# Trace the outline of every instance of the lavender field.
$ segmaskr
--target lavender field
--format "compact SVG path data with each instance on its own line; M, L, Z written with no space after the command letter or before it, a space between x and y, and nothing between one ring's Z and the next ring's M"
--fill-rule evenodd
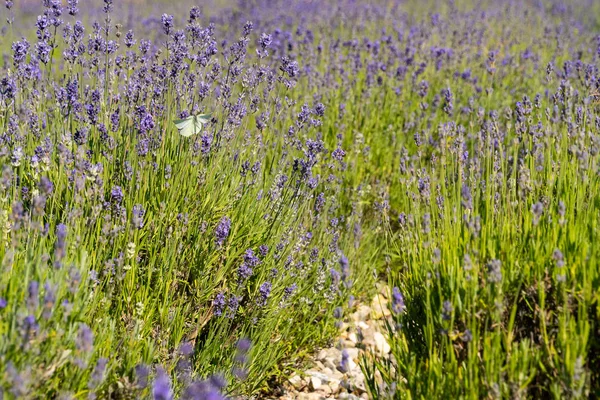
M600 2L593 0L330 0L2 0L0 18L0 399L440 399L575 399L600 397ZM325 368L338 376L319 390L314 380L291 379L319 362L317 353L329 347L338 351ZM386 300L378 321L354 319L374 297ZM374 348L362 334L379 323L381 339Z

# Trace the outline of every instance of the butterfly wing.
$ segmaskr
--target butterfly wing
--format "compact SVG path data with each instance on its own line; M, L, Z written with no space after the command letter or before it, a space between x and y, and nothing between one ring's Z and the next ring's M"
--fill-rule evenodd
M210 121L210 114L198 114L200 115L196 115L194 124L195 126L195 133L198 133L202 131L203 125Z
M175 124L181 135L187 137L191 136L194 132L193 131L193 116L185 119L177 120L174 121Z
M196 116L199 121L203 124L209 123L211 116L210 112L209 114L200 114Z

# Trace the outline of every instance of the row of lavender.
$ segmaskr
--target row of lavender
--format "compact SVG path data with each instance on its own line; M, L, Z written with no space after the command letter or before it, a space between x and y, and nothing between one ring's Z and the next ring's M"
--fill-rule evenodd
M368 291L376 275L391 282L395 320L388 328L394 358L373 356L362 361L373 397L453 397L583 396L598 385L593 368L600 360L593 332L599 329L596 303L598 196L598 42L594 33L593 2L530 4L518 1L491 5L343 1L332 3L262 1L242 2L227 8L193 8L183 17L173 17L182 5L156 5L167 13L141 21L124 17L132 2L88 4L46 0L23 9L7 0L0 105L2 171L0 309L0 381L8 397L104 397L207 398L220 392L250 394L267 390L304 351L330 340L352 297ZM199 113L213 113L203 132L186 139L178 134L172 120ZM33 20L22 14L33 9L40 15Z

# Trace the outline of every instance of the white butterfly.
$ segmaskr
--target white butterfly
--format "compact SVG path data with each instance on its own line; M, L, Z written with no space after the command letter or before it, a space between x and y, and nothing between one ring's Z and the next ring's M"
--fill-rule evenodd
M185 137L189 137L202 131L203 125L209 122L211 114L199 114L190 116L184 119L176 120L174 122L181 135Z

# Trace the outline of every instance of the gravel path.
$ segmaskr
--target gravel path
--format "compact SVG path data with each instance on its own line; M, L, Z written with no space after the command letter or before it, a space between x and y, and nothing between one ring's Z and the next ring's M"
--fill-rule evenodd
M290 400L294 399L307 400L336 399L369 399L365 385L365 379L358 364L360 355L368 349L383 354L390 353L390 347L383 333L385 329L384 325L385 319L391 316L388 304L389 289L383 285L378 287L380 292L372 299L371 304L359 304L354 311L342 324L340 328L340 334L335 346L322 349L312 357L311 367L290 376L282 387L278 388L278 394L269 399Z

